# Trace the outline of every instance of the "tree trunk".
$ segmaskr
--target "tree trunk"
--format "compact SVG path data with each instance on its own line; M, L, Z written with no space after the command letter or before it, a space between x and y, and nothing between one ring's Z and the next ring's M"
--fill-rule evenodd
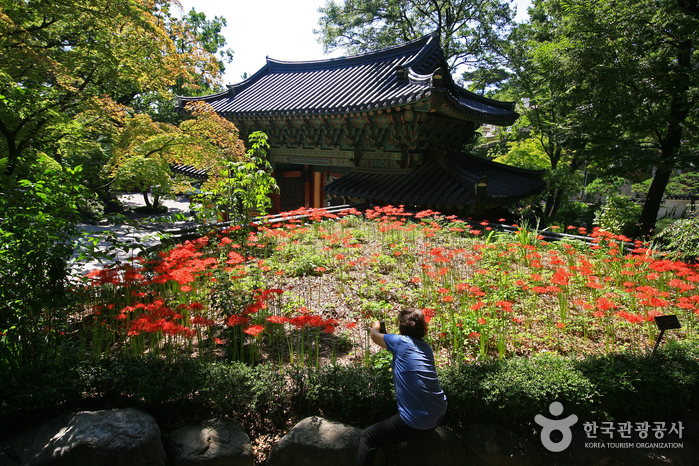
M660 167L657 171L651 185L644 204L642 212L634 232L634 237L648 238L654 233L658 213L663 195L672 173L672 168L666 167Z
M151 207L151 205L150 201L148 197L148 192L146 191L142 191L143 199L144 197L145 204L147 207Z

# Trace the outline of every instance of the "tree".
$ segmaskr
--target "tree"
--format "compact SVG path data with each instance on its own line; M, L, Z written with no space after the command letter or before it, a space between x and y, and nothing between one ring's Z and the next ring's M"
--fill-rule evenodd
M549 81L565 84L554 96L568 102L575 111L570 117L568 128L575 137L587 142L585 149L586 157L604 174L626 176L654 168L654 176L638 222L637 235L652 234L663 193L674 170L696 163L699 144L699 134L696 123L699 119L699 54L697 48L699 37L699 8L697 0L634 0L622 3L605 0L593 2L586 0L535 0L535 6L541 11L538 20L546 30L532 46L532 54L541 63L546 62Z
M159 197L171 197L176 192L186 189L186 183L173 183L170 164L185 164L209 172L209 178L203 189L212 188L223 176L223 172L229 163L241 161L245 158L245 149L242 142L238 137L238 130L231 122L219 116L210 105L200 102L191 102L184 108L191 117L185 120L178 126L154 121L147 115L143 114L130 115L127 111L122 115L123 121L114 137L114 154L110 163L116 189L136 189L142 192L147 206L151 205L147 194L153 186L153 207L158 207Z
M77 199L85 192L81 185L96 177L104 162L121 154L145 153L155 149L158 132L163 147L167 147L168 135L175 131L169 126L158 127L149 137L128 139L126 135L139 126L148 127L149 118L140 119L129 106L140 96L157 93L167 95L180 78L184 82L194 75L213 81L219 75L218 61L194 42L186 53L178 51L166 26L170 0L0 0L0 194L0 364L30 365L48 359L56 353L56 336L66 322L71 294L66 291L69 258L72 253L77 221ZM206 132L209 152L242 151L242 146L229 143L238 137L212 118L195 118L180 124L192 134ZM203 142L199 136L191 138L190 150L196 151ZM89 166L88 175L81 177L81 165L96 160L97 164Z
M0 69L0 159L6 159L4 175L13 175L19 169L26 172L42 152L64 164L58 146L63 140L76 132L100 131L102 126L112 124L113 111L121 111L120 105L129 105L136 96L157 91L166 91L178 81L197 73L211 79L218 77L218 62L202 47L193 47L185 53L179 52L164 25L169 7L169 0L30 0L24 1L0 0L0 52L3 58ZM83 112L90 112L89 118Z
M322 15L319 21L320 29L315 31L326 52L338 48L344 48L350 53L360 53L377 50L415 39L430 33L437 33L448 63L452 71L463 65L476 65L487 68L500 64L500 46L512 22L513 12L509 5L510 1L486 0L346 0L341 3L335 0L330 0L319 10Z
M546 170L547 188L542 197L544 202L541 220L546 223L553 219L572 193L578 190L581 169L587 165L587 154L585 149L588 144L587 138L572 130L578 116L578 103L567 98L567 83L556 74L557 58L544 46L552 40L553 35L546 4L536 1L530 11L530 18L527 23L519 25L513 30L505 47L508 68L511 76L492 97L520 102L518 109L522 116L506 135L508 139L514 140L520 149L517 154L510 153L503 163L518 165L514 155L523 157L525 150L530 158L540 152L545 156L545 165L540 167ZM526 144L518 139L525 138Z
M249 138L250 148L243 160L227 162L225 168L215 182L210 184L200 199L199 212L204 218L214 217L223 212L232 214L234 220L247 224L250 220L254 212L264 216L272 205L270 193L280 191L272 174L272 167L266 157L268 146L266 134L259 132L253 132Z

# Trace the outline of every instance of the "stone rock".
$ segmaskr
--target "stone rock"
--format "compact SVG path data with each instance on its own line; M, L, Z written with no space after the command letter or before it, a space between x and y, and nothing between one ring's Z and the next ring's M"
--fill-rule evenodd
M167 466L167 460L161 439L160 429L154 419L146 413L132 408L87 412L78 412L58 417L40 426L32 431L9 440L0 447L0 466L37 466L60 465L83 466Z
M691 445L684 442L682 448L672 449L652 449L648 450L638 449L624 449L616 451L613 464L621 464L639 466L696 466L699 462L699 452Z
M296 424L273 448L267 461L267 466L295 466L302 465L325 466L355 466L359 441L362 430L358 428L345 425L341 423L319 417L309 417Z
M548 456L552 463L563 466L609 466L616 464L613 460L613 453L610 449L601 446L601 442L597 442L593 439L588 439L580 423L571 427L572 437L571 443L565 450L555 453L548 452ZM594 447L589 445L594 443ZM560 440L557 437L555 441Z
M467 453L456 435L452 432L440 426L431 433L429 437L414 441L405 442L380 449L375 464L383 466L397 465L406 466L440 465L459 466L467 466Z
M242 425L237 420L213 419L200 426L186 426L172 432L166 441L168 455L172 466L253 466L255 459L251 442Z
M544 464L544 458L540 451L535 448L525 439L499 425L487 423L488 424L471 424L466 427L463 441L466 447L472 451L482 465L487 466L534 466Z

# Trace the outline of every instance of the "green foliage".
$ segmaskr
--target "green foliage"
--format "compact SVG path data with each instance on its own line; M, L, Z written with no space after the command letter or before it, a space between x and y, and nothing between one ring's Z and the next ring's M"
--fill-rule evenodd
M15 170L30 167L42 151L63 165L60 147L64 140L73 140L72 149L91 151L109 141L109 133L116 128L125 105L132 103L136 97L154 93L166 93L175 80L197 75L212 82L217 77L218 63L193 40L192 50L182 53L176 50L164 20L170 5L170 0L117 2L106 0L81 0L74 2L39 0L28 2L3 2L0 30L0 48L3 58L0 68L0 118L3 129L0 135L0 158L8 157L5 174L14 174Z
M663 230L655 237L655 241L667 249L672 256L679 260L691 261L699 259L699 214L694 214L691 218L678 220Z
M252 367L240 362L235 362L228 364L213 363L206 367L206 385L201 388L200 396L209 401L223 412L238 412L255 411L266 415L270 415L283 408L286 395L284 378L282 373L269 366L256 366Z
M526 169L541 170L551 168L550 160L539 142L533 138L515 141L507 144L508 149L507 153L495 159L494 161L508 165Z
M584 202L576 201L572 201L564 204L550 221L551 224L564 225L571 225L582 226L588 228L592 226L595 214L595 208Z
M66 331L67 306L72 298L66 286L67 262L73 251L73 238L76 234L78 215L76 200L81 190L77 180L79 170L54 171L48 170L39 176L29 179L17 179L11 176L0 176L0 333L0 365L29 365L53 358L58 351L59 333Z
M9 370L0 368L0 417L5 421L34 413L34 423L67 410L101 409L117 405L136 405L152 412L175 401L205 408L208 413L232 415L242 418L252 415L275 419L292 410L298 418L319 414L358 426L368 425L395 412L395 398L390 370L385 367L368 368L358 365L328 365L318 368L287 367L282 369L269 365L250 366L240 363L206 363L198 359L182 359L174 363L155 358L111 358L99 360L81 360L76 353L66 353L54 362ZM480 418L513 425L532 421L536 414L546 413L550 402L559 400L567 413L575 414L582 419L626 420L639 419L650 420L663 418L698 409L695 393L699 388L699 350L694 346L668 342L654 355L613 355L578 359L545 354L530 358L518 358L448 366L438 369L440 381L449 402L445 423L450 426ZM2 426L16 426L3 421Z
M320 28L313 31L319 35L326 51L344 47L349 53L359 53L381 49L419 38L424 35L435 32L439 35L441 45L451 69L467 64L471 65L478 64L484 69L489 69L498 61L501 44L512 21L513 12L508 3L495 0L446 0L432 1L422 0L407 2L400 0L347 0L341 3L331 0L320 10L322 15L319 21ZM483 84L499 73L492 72L479 74L478 81Z
M595 213L593 224L601 229L617 234L622 234L631 237L641 212L641 208L637 205L628 197L620 193L621 187L626 183L626 179L619 177L612 177L610 178L598 178L588 185L587 189L587 193L605 196L605 200Z
M377 370L367 369L359 365L342 365L332 364L317 369L299 370L293 374L295 389L293 400L299 410L308 413L321 412L325 415L343 422L359 425L369 425L377 419L390 416L395 408L395 398L390 370Z
M689 5L673 0L635 0L621 4L607 0L592 3L585 0L542 0L534 3L529 24L525 26L527 41L519 43L525 58L513 66L534 66L533 81L540 80L548 83L552 92L544 99L534 96L542 113L546 115L545 102L550 101L563 111L548 119L552 126L567 130L568 137L579 149L580 154L605 174L628 176L638 171L646 172L651 166L656 169L639 221L638 234L648 234L654 227L660 203L670 176L676 168L685 168L695 155L699 142L699 133L692 127L699 114L699 101L693 97L699 88L699 76L695 71L699 57L694 51L699 40L699 18Z
M641 212L641 208L630 199L624 196L612 196L605 201L595 213L593 224L603 230L616 234L622 234L628 237L632 236L637 222Z
M548 354L530 358L518 358L446 367L440 371L440 381L449 401L446 422L466 422L474 418L486 418L510 424L531 420L537 414L546 412L550 403L556 400L562 403L567 412L576 414L583 419L624 419L656 417L675 415L697 407L693 392L699 388L699 365L695 348L669 346L657 355L621 355L601 356L579 360Z
M270 194L279 190L275 180L272 176L272 168L266 157L266 151L269 147L266 134L260 132L255 132L250 135L251 148L247 151L247 160L228 162L227 169L222 172L222 176L218 181L215 187L201 196L203 201L199 205L199 212L206 218L217 215L218 211L232 213L235 220L248 223L254 211L264 216L271 205Z
M671 176L670 180L665 190L665 196L682 196L699 195L699 172L684 172L680 174ZM633 191L645 196L648 192L653 180L652 178L633 185Z
M317 270L322 267L328 270L330 266L327 256L316 251L312 251L301 254L295 255L288 263L286 270L291 276L321 275L322 271Z
M158 158L133 157L128 159L117 171L113 186L113 190L131 192L136 191L146 193L150 191L154 197L153 206L158 208L158 202L160 198L167 198L174 199L173 186L169 164L165 160ZM143 195L148 207L151 207L147 195Z

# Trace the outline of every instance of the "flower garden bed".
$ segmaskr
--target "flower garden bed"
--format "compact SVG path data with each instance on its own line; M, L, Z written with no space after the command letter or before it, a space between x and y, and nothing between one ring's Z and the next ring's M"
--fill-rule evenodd
M310 216L306 221L297 219L252 229L235 227L208 234L132 264L93 272L88 277L84 305L74 316L85 346L96 357L118 350L137 355L158 354L172 360L193 355L213 361L224 354L236 361L315 365L338 358L371 364L373 356L366 330L371 320L386 320L389 325L398 307L412 306L424 309L430 321L429 343L437 350L439 364L537 354L544 352L582 356L627 352L642 354L651 350L659 333L654 321L655 315L677 314L683 328L669 332L665 339L692 342L697 340L699 270L696 265L666 259L638 242L632 249L625 248L629 239L596 230L592 232L594 246L577 241L544 242L538 234L521 227L513 234L492 231L485 221L478 230L455 217L445 217L430 211L411 214L394 207L376 208L361 212L350 210L338 216L319 210L289 212Z

